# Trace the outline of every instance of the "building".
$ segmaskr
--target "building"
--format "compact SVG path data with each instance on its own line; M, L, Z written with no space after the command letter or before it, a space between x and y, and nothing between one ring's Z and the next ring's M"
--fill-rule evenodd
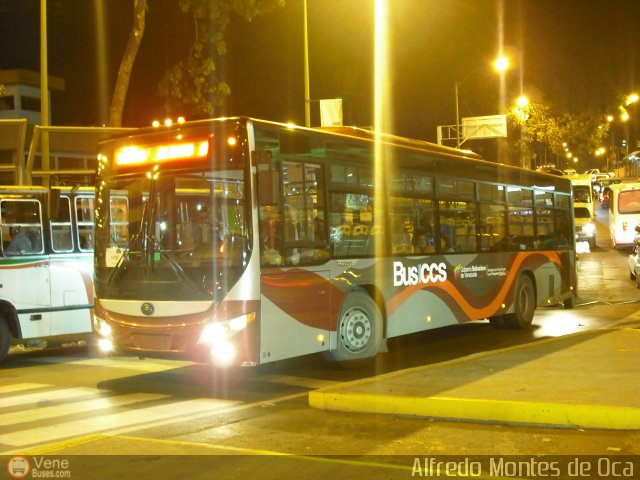
M41 126L41 116L40 73L21 69L12 70L0 70L0 85L4 85L4 91L0 98L0 185L48 185L50 177L55 176L58 184L92 184L97 161L96 156L98 142L116 133L129 130L100 127ZM65 91L65 79L53 76L48 76L49 91ZM51 126L51 108L49 108L49 121L45 123Z

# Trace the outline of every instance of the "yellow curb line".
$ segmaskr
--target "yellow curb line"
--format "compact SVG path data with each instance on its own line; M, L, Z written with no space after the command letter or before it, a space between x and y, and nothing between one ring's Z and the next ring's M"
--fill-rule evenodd
M640 429L640 408L632 407L531 402L442 397L408 397L389 395L376 395L360 393L342 393L317 390L309 392L309 406L323 410L335 411L400 415L475 421L526 424L603 429L630 430Z
M38 447L29 448L25 450L20 450L20 449L8 452L2 453L2 455L13 455L17 454L30 455L42 455L65 449L101 440L109 437L103 434L93 434L46 444Z

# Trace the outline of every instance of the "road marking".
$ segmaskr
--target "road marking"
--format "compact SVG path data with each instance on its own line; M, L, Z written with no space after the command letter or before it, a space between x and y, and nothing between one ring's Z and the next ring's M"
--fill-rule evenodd
M198 415L210 415L223 410L238 402L223 400L198 399L173 402L151 407L106 415L99 415L92 418L88 418L46 426L22 430L6 434L0 434L0 443L15 446L24 446L42 442L47 442L94 432L111 431L125 426L129 430L145 427L162 422L174 422L178 419L182 420L186 417L181 416L179 412L195 412L188 416Z
M46 387L51 387L54 385L48 384L24 383L18 384L12 384L0 386L0 394L7 393L12 393L20 391L36 389Z
M169 370L196 365L195 363L186 361L153 359L155 361L150 361L146 359L142 360L136 357L110 357L88 358L68 357L59 356L55 357L46 357L35 359L25 360L28 362L38 363L67 364L115 369L125 369L146 372L156 372Z
M93 395L101 393L103 391L93 388L82 387L78 388L72 388L57 390L48 390L36 393L30 393L2 398L0 398L0 408L7 408L9 407L31 405L37 406L37 402L48 402L56 400L60 400L88 395Z
M8 426L37 421L41 421L64 416L84 413L94 411L109 409L150 401L167 398L167 395L138 393L116 396L108 396L84 401L70 402L58 405L47 406L23 411L0 414L0 426Z

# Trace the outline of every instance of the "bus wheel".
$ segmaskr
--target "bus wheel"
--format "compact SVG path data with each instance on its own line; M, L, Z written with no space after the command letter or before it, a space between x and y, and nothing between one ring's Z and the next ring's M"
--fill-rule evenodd
M572 294L571 296L567 298L563 301L563 305L565 309L573 309L575 305L575 295Z
M10 343L10 332L8 326L6 322L3 318L0 318L0 361L2 361L6 355L9 349Z
M515 296L515 312L504 316L507 327L523 329L529 327L532 322L536 306L534 286L530 278L526 275L520 275L516 285Z
M364 292L357 291L349 294L344 301L341 310L337 327L337 345L335 349L324 353L327 360L338 362L346 362L354 360L363 360L373 358L379 350L382 340L383 321L380 309L374 300Z
M496 315L498 316L490 317L489 320L490 324L493 328L497 329L501 329L505 328L505 320L503 315Z

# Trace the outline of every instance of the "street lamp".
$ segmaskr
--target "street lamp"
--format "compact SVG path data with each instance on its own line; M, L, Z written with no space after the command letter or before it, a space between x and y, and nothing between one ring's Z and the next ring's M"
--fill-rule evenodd
M309 63L308 32L307 4L307 0L304 0L303 3L304 41L304 83L305 105L305 125L308 129L310 126L310 106L311 102L310 97Z
M482 66L472 71L463 78L463 80L454 82L455 92L456 125L456 145L459 150L461 144L460 133L460 129L459 96L459 86L463 83L474 73L484 68L486 68ZM493 65L494 70L500 73L502 73L508 69L510 63L508 57L501 55L494 60Z

